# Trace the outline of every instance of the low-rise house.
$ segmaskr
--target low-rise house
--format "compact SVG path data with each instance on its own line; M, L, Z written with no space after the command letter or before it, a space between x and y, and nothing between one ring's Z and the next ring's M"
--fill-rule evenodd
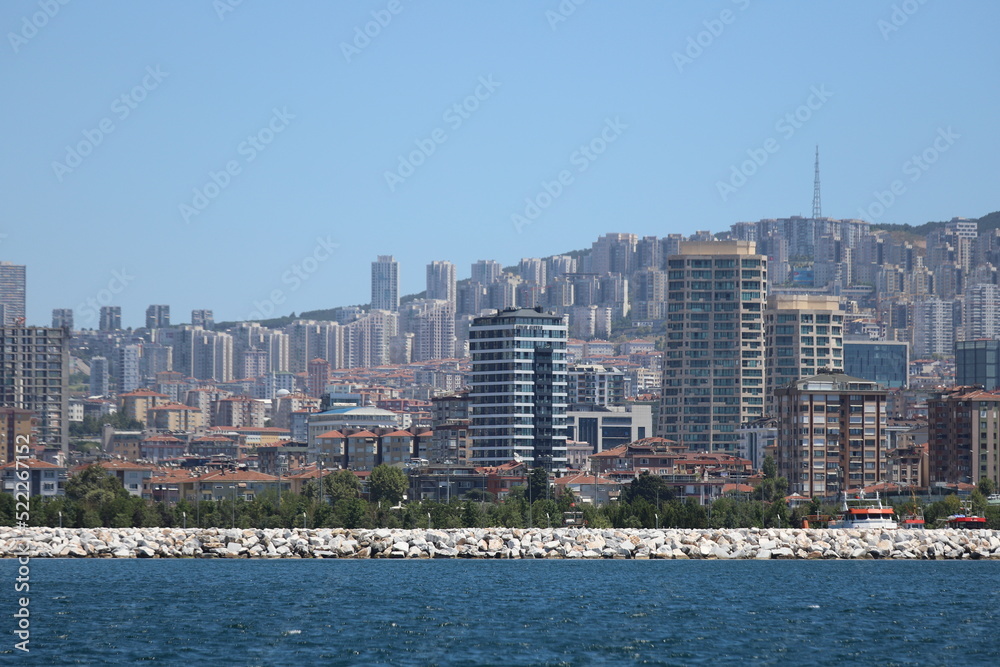
M290 441L283 441L257 447L258 467L261 472L272 474L278 474L279 468L285 470L303 468L309 460L309 449L305 443L297 443Z
M187 500L220 501L235 498L250 501L259 495L271 491L277 491L280 485L282 492L290 490L290 483L286 480L279 481L277 477L263 473L243 470L222 470L209 472L178 483L180 496Z
M346 436L338 430L330 430L318 435L314 439L314 446L312 449L316 454L317 460L323 462L328 466L338 465L346 468Z
M207 434L194 437L188 442L188 452L193 455L203 457L223 456L235 460L240 460L242 451L238 441L232 438L221 435L213 434Z
M111 424L105 424L102 430L101 441L101 449L106 454L126 460L134 461L142 458L141 445L143 440L146 436L145 432L140 430L133 430L127 431L115 430Z
M163 394L146 389L138 389L131 392L120 394L118 397L121 402L124 413L130 418L147 424L147 411L168 401L169 397Z
M193 432L202 430L205 426L202 413L199 409L179 403L168 403L147 409L146 427L152 430L175 432Z
M98 461L96 464L118 479L129 494L138 497L150 499L151 495L147 485L148 481L152 478L156 467L127 461L113 459L113 460ZM73 474L77 474L88 466L80 466L73 469Z
M575 473L554 479L553 481L559 496L568 490L572 492L579 502L597 505L604 505L619 497L622 487L621 483L598 475L592 475L581 473Z
M266 419L266 406L262 401L246 396L234 396L212 402L212 425L230 427L253 427L257 428L264 427Z
M26 493L32 497L38 496L49 497L62 496L66 493L64 488L67 478L67 468L33 458L12 461L0 467L0 483L4 492L9 494ZM23 479L25 471L28 479Z
M380 454L379 459L382 464L393 465L408 463L414 455L414 435L408 431L397 430L380 436Z
M165 434L155 434L144 437L139 444L140 459L151 461L162 461L175 458L181 456L185 453L186 443L182 440L171 435Z
M346 448L347 468L354 470L372 470L378 463L378 436L370 431L364 430L346 436Z

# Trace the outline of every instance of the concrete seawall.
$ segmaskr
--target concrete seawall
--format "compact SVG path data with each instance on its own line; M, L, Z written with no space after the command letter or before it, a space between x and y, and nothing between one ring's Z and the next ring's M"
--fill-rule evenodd
M69 558L470 558L649 559L1000 559L1000 530L926 530L738 529L516 529L500 528L439 530L365 529L253 529L107 528L77 529L0 527L0 557Z

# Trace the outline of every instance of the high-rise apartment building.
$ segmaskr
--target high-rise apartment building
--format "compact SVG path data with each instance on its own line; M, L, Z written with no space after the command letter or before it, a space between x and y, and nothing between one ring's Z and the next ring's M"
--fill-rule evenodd
M0 321L0 326L10 326L24 323L26 307L26 267L8 262L0 262L0 309L4 318Z
M330 378L330 364L325 358L315 358L309 362L308 371L308 390L311 397L322 398Z
M560 470L566 467L567 364L566 359L567 326L563 317L538 310L519 309L505 310L493 316L476 318L470 328L470 347L472 366L470 398L471 414L472 462L477 465L490 466L501 465L512 460L520 460L532 467L540 466L549 470Z
M107 357L99 356L91 357L90 364L90 377L89 381L90 387L89 391L92 396L107 396L110 391L110 370Z
M426 273L426 298L431 299L444 300L454 304L456 300L456 266L450 261L434 261L427 266Z
M149 305L146 311L146 316L145 325L147 329L155 329L166 328L170 326L170 309L169 305L164 305Z
M117 358L116 368L119 394L131 392L141 387L140 363L141 349L138 345L125 345L116 350Z
M789 491L811 497L833 497L884 481L886 474L886 390L877 383L835 372L808 377L777 389L778 423L777 462L779 474L789 481Z
M479 260L471 266L471 282L487 286L497 281L503 273L503 269L500 263L494 260Z
M821 369L844 371L843 348L843 325L844 313L837 297L805 295L771 295L767 300L764 320L766 351L766 386L765 414L775 415L774 391L778 388L804 377L815 375Z
M667 258L668 284L668 307L661 404L658 420L658 435L684 444L693 451L722 451L735 453L738 448L740 423L763 417L765 396L764 309L767 288L767 258L757 253L753 241L689 242L680 244L680 253Z
M194 309L191 313L191 324L194 326L200 326L206 330L212 330L214 327L214 314L212 310L208 309Z
M1000 484L1000 393L984 391L964 385L934 395L928 399L928 430L929 480L932 485L936 483L953 484L962 483L977 484L983 478L990 478L996 485Z
M228 382L233 380L234 367L233 362L233 337L227 333L204 330L190 325L183 325L160 331L157 340L172 347L172 368L187 377Z
M969 340L1000 337L1000 286L990 283L982 283L967 286L964 293L963 321L964 339Z
M953 354L954 336L954 326L953 305L951 300L946 300L931 298L915 302L913 306L913 350L916 358L928 358L934 355L949 355Z
M102 306L100 309L100 316L99 329L102 331L114 331L121 330L121 306Z
M23 327L0 327L0 406L29 410L35 414L38 443L59 448L66 454L68 450L68 410L69 336L66 329L58 328Z
M221 382L228 382L233 380L233 339L229 334L220 332L197 330L192 335L192 376L199 379L209 379Z
M584 270L590 273L603 274L608 272L629 275L634 270L636 263L636 252L638 244L638 236L631 233L609 233L600 237L592 245L590 254L586 256L585 261L587 265Z
M547 268L546 263L543 259L537 258L522 258L519 263L518 272L523 281L530 284L544 287L547 283Z
M420 299L411 302L402 307L399 320L402 331L414 334L412 354L412 361L421 361L454 357L455 351L455 306L452 301L429 299Z
M52 309L52 328L62 328L64 327L72 330L74 326L74 313L72 309L68 308Z
M31 445L35 444L31 439L33 428L34 415L31 411L12 407L0 407L0 466L15 460L17 453L23 453L19 446L25 444Z
M574 364L568 368L567 402L575 411L582 408L578 406L596 406L605 407L622 404L625 400L625 373L619 369L596 364Z
M397 313L380 310L374 310L364 317L348 324L343 327L344 345L343 363L338 367L371 367L390 364L390 345L392 340L399 332L399 317Z
M388 256L378 256L378 260L372 263L371 274L371 309L376 310L383 310L394 312L399 310L399 266L392 255Z

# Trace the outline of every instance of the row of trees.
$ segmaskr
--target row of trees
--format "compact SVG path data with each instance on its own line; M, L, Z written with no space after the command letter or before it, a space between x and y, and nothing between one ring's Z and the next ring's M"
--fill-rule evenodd
M836 514L837 506L821 504L817 498L803 507L789 508L784 499L787 483L767 467L763 481L750 493L724 497L703 505L692 499L677 499L672 488L655 475L643 474L624 488L618 501L596 508L588 504L577 505L571 491L557 496L541 468L531 472L526 485L516 487L500 502L480 489L446 503L431 501L402 502L408 486L406 475L398 469L383 465L374 469L369 479L368 499L363 498L359 478L345 470L308 483L301 494L268 492L250 501L228 499L196 502L182 501L172 505L144 500L129 494L117 479L98 466L91 466L67 481L65 497L32 498L29 525L77 527L222 527L255 528L302 527L387 528L541 527L562 525L564 512L580 510L587 525L596 528L720 528L800 526L807 514ZM898 503L899 513L923 511L928 527L933 527L946 516L960 512L963 504L954 496L922 506ZM977 489L970 498L967 509L987 517L989 527L1000 529L1000 507L987 505L986 496ZM0 525L14 525L15 516L14 496L0 493Z

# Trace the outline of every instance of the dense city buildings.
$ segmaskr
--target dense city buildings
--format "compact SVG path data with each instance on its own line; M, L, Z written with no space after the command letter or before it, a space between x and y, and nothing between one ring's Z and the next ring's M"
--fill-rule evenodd
M566 468L566 350L567 328L563 317L537 309L506 309L495 315L475 319L470 330L471 376L470 381L472 461L476 465L497 466L515 460L550 470Z
M767 291L767 258L757 252L753 241L680 243L679 254L667 256L668 286L668 306L661 401L657 436L681 442L694 451L737 451L739 423L764 416L765 374L764 308Z
M776 390L778 411L776 460L779 474L788 479L790 492L810 497L819 496L830 497L876 484L884 479L886 471L887 438L886 390L877 383L836 372L824 372L801 380Z
M616 232L602 235L589 248L548 257L524 257L512 266L481 259L461 281L454 264L443 259L426 264L426 293L401 297L399 266L391 255L372 263L372 302L267 323L244 322L216 327L212 310L191 310L191 324L171 324L167 305L150 305L145 327L123 329L120 306L101 306L99 330L73 330L73 309L53 309L52 328L70 336L70 371L78 390L64 420L109 415L117 393L122 411L143 421L146 430L113 439L121 456L168 459L175 455L247 457L261 435L212 429L261 429L267 419L302 446L309 462L323 452L328 462L365 470L385 460L408 466L407 453L438 466L505 466L513 460L557 470L587 464L590 455L659 435L670 452L713 457L737 455L758 470L768 453L782 453L783 470L798 493L828 496L881 482L952 484L994 475L991 416L977 435L938 429L935 436L898 442L926 422L881 424L881 414L926 419L929 393L967 384L987 389L974 398L984 406L1000 383L1000 232L958 218L915 241L856 220L796 217L736 223L728 232L658 237ZM890 390L868 424L869 391L809 390L792 400L796 426L782 426L781 400L817 374L833 385L867 383L875 393ZM48 370L22 360L20 382L48 379ZM955 397L954 429L976 429ZM54 419L28 410L37 430ZM830 419L839 400L848 407L835 426ZM96 313L81 312L82 325L93 327ZM1 380L9 387L14 377L5 367ZM3 298L5 318L17 309ZM25 267L13 267L15 284Z

